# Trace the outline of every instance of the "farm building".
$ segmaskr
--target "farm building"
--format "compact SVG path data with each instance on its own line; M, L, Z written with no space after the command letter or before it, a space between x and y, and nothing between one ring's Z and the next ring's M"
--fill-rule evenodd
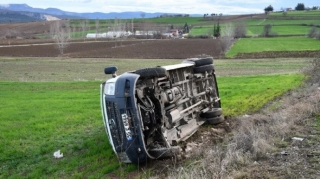
M86 36L86 38L118 38L120 37L132 35L132 34L129 30L128 32L124 31L109 31L111 32L103 33L88 33Z
M151 36L160 32L156 31L137 31L136 30L135 35L139 36L140 35L150 35Z

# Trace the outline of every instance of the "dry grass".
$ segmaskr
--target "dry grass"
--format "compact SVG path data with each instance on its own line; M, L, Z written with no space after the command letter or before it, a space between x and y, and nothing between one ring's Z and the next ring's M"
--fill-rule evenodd
M259 114L241 116L227 121L232 124L233 132L224 136L223 142L218 145L207 141L194 153L192 163L186 166L182 164L169 170L169 178L187 179L193 178L272 178L282 176L279 178L286 177L301 177L312 178L318 175L316 171L313 176L311 172L300 172L307 164L305 160L294 161L292 165L286 161L276 169L274 169L273 163L265 166L261 164L268 163L268 159L271 159L279 155L281 149L277 148L277 143L283 143L282 147L286 147L285 142L296 143L290 139L304 132L306 124L320 112L320 99L319 74L320 64L317 58L305 72L309 77L308 81L299 89L289 92L281 98L265 107ZM301 169L298 168L292 169L292 166L296 167L301 164ZM270 171L275 170L274 172L265 172L268 167ZM292 158L296 158L299 154L296 155L292 154Z
M18 81L27 82L34 81L38 82L49 81L102 81L109 77L108 75L104 75L104 68L108 66L118 66L118 74L121 74L125 72L147 67L151 67L181 63L182 59L126 59L118 58L120 59L102 58L82 58L78 59L70 58L24 58L2 57L0 59L0 81ZM214 60L217 75L222 76L236 76L270 74L297 73L302 68L303 68L309 59L248 59L244 60Z

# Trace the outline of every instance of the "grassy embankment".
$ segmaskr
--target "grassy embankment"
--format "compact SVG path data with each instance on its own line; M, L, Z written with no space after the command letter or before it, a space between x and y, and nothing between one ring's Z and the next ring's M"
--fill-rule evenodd
M17 71L23 70L11 79L1 78L0 87L1 109L0 116L0 157L1 163L0 178L17 178L21 177L32 178L67 178L71 177L78 178L86 177L101 178L111 172L118 176L136 169L135 165L124 165L120 166L108 142L102 123L99 103L99 85L101 81L73 82L78 74L73 72L82 66L88 75L95 79L97 75L103 76L102 70L98 75L95 70L102 67L100 62L94 60L91 67L82 64L82 60L66 59L67 63L63 61L48 59L41 59L42 63L37 63L37 59L6 59L0 62L0 76L10 76L10 68L17 67ZM249 60L236 62L232 61L216 61L217 74L219 74L219 68L229 72L218 78L222 102L225 115L238 115L246 113L251 113L257 110L267 102L275 97L300 84L302 76L296 73L306 60L294 61L287 59L278 62L273 59L265 60ZM56 81L58 75L64 76L70 82L18 82L25 73L34 75L28 80L35 81L41 79L37 75L49 81ZM132 61L123 59L118 62L113 60L112 65L116 65L120 68L134 69ZM49 66L53 77L46 76L42 72L32 73L36 69L48 69ZM65 154L63 159L53 159L53 152L59 149ZM255 74L270 74L268 75L250 75L250 63L253 69L262 69ZM281 65L284 61L291 64L285 67ZM167 60L171 63L177 63L177 60ZM285 70L285 75L278 74ZM238 76L230 76L232 74Z

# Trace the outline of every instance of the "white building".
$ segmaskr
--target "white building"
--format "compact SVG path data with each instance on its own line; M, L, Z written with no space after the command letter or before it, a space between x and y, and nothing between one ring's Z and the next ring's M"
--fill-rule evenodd
M86 38L111 38L109 39L117 38L125 36L126 37L132 35L132 34L129 30L128 32L124 31L110 31L106 33L88 33L86 36Z

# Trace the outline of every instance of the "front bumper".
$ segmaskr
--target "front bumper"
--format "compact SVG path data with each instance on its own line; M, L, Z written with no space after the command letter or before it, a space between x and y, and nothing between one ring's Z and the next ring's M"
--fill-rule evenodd
M114 151L122 162L129 163L136 163L145 162L148 158L148 154L146 150L144 142L144 138L141 127L141 121L140 114L138 113L135 96L135 85L139 75L134 74L130 73L125 73L117 78L115 85L115 95L109 95L105 94L104 89L106 83L102 83L100 86L101 102L101 108L105 129L107 133L109 141Z

